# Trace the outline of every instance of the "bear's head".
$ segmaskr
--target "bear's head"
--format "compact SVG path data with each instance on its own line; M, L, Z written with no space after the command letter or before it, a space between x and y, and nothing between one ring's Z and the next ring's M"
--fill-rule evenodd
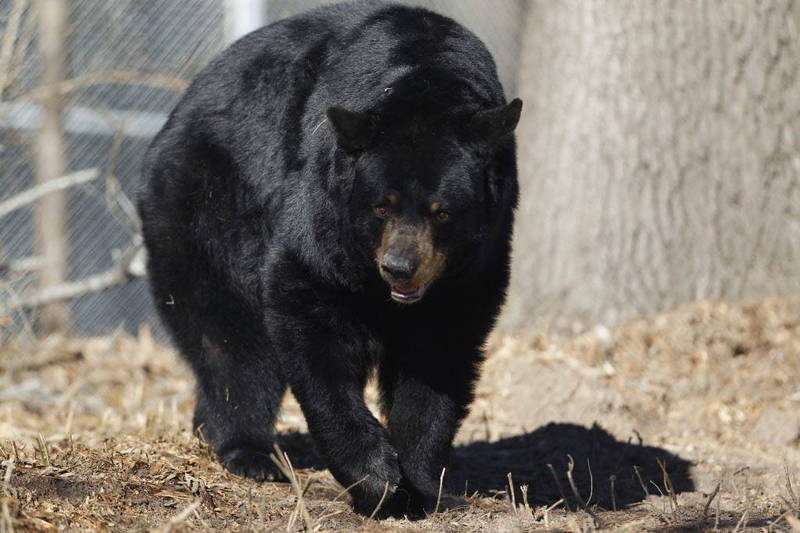
M366 257L373 261L378 273L388 285L392 300L409 305L421 300L429 288L440 278L457 275L469 266L491 239L499 217L512 208L509 190L516 191L516 184L504 184L505 179L515 179L513 132L519 119L522 102L516 98L510 103L459 117L439 115L435 118L384 116L349 111L335 107L328 109L327 118L335 136L339 151L352 181L349 202L351 227Z

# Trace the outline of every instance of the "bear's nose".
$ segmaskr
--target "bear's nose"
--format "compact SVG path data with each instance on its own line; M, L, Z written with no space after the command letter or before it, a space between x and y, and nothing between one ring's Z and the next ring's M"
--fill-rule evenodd
M381 269L392 278L396 280L410 280L413 276L416 269L416 262L411 258L387 253L383 257L381 264Z

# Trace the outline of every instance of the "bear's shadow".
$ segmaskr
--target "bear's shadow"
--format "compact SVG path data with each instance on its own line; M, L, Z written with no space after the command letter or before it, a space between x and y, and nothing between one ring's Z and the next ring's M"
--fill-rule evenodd
M660 448L629 441L620 441L596 424L589 428L574 424L553 423L527 433L494 441L479 441L455 447L445 474L445 487L452 494L503 497L508 493L510 472L518 503L522 501L520 487L528 485L527 498L531 505L547 505L564 498L573 509L586 503L608 509L619 509L644 500L648 494L658 495L694 491L694 484L690 472L691 462ZM324 469L308 434L291 433L279 435L279 445L288 453L296 468ZM573 463L572 478L582 502L578 501L570 485L568 475L570 459Z

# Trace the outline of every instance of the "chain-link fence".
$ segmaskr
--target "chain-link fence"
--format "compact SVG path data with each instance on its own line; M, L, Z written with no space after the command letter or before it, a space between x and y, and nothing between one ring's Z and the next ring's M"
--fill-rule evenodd
M64 174L96 169L96 175L83 173L81 183L63 189L65 254L63 282L79 296L65 300L73 330L80 334L99 334L121 326L131 330L153 315L144 281L126 271L115 277L115 268L136 237L136 217L132 209L143 153L192 76L229 42L248 30L324 3L317 0L161 0L144 2L137 0L68 0L63 39L63 79L53 86L43 86L42 10L53 8L46 0L1 0L0 5L0 205L38 185L36 157L42 157L36 141L48 112L46 96L59 98L59 131L65 151ZM56 215L35 210L36 201L5 213L0 207L0 318L5 336L35 331L37 302L41 302L43 260L40 253L41 237L37 240L37 218ZM481 36L495 55L502 81L510 95L514 93L524 1L486 2L479 0L411 1L456 18ZM89 283L75 288L82 279Z

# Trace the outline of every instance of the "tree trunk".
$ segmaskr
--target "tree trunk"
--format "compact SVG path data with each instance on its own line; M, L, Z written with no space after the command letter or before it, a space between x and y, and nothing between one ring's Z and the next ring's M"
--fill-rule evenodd
M790 0L725 2L721 1L531 1L526 17L519 85L525 106L518 136L522 199L516 228L514 274L504 326L514 328L545 320L557 329L580 329L597 322L608 324L704 298L751 298L800 290L800 36L800 5Z
M39 12L40 16L39 43L42 60L41 85L46 95L42 102L42 121L36 140L34 157L36 181L40 184L58 178L65 173L66 163L62 125L62 99L56 90L57 84L63 80L66 60L64 49L67 23L67 5L65 0L40 0ZM37 202L35 213L37 254L43 259L39 282L42 289L58 285L66 279L69 249L68 245L65 192L61 190L47 195ZM70 312L63 303L54 303L41 307L38 323L43 333L66 330L70 324Z

